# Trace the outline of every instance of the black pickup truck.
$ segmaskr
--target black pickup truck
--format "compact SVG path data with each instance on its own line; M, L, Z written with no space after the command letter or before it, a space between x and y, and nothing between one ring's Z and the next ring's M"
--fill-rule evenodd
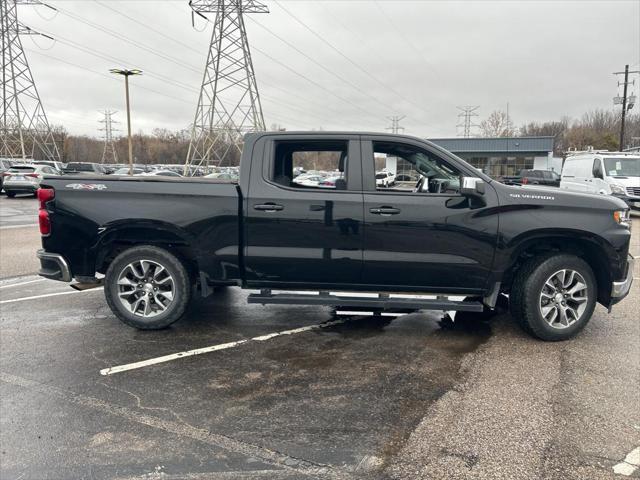
M536 185L558 187L560 186L560 182L561 176L554 171L545 170L522 169L517 176L504 176L499 179L502 183L509 185Z
M47 278L91 284L103 282L108 305L123 322L140 329L164 328L182 317L194 292L207 297L217 286L235 285L260 291L248 296L248 302L261 303L330 305L384 311L429 309L477 312L494 308L500 294L508 294L512 315L530 334L545 340L564 340L582 329L589 320L597 302L609 308L627 295L633 278L633 257L629 255L630 224L628 207L619 199L531 187L505 186L485 176L459 158L429 142L414 137L381 134L316 132L251 134L246 137L238 182L189 178L94 176L46 178L39 193L42 242L40 275ZM376 186L376 167L384 158L419 180L390 187ZM303 177L294 182L294 171L321 169L330 181L319 182Z

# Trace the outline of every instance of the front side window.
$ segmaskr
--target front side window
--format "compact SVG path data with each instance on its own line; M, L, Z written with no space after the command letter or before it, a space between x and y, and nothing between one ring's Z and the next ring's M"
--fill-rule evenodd
M438 157L427 151L410 145L387 142L373 142L374 157L376 176L376 191L442 194L460 194L460 172ZM381 172L385 173L385 177L380 179Z
M346 168L348 157L348 141L284 141L276 143L274 162L270 180L276 184L291 188L328 190L347 190L347 184Z

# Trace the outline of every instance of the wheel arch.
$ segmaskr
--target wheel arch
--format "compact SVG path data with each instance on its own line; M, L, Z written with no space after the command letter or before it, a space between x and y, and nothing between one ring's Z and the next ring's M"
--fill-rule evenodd
M100 232L96 243L92 249L95 254L95 272L105 273L112 260L123 251L134 246L148 245L162 248L174 254L184 262L191 275L197 275L199 270L198 253L194 246L194 241L186 231L172 224L155 221L134 221L129 220L125 222L112 224L100 227Z
M611 298L611 284L613 280L611 275L610 264L618 257L615 249L602 238L587 232L579 232L571 230L561 231L556 230L552 232L546 231L531 232L516 239L511 244L516 245L511 251L504 271L503 282L503 288L509 292L516 273L519 267L532 257L555 253L572 254L586 261L592 269L597 282L598 302L604 305L609 305Z

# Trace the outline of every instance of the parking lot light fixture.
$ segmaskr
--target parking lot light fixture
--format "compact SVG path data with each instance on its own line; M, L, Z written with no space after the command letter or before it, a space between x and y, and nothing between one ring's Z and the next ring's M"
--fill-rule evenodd
M111 69L110 71L111 73L121 75L125 77L126 103L127 118L128 132L128 146L129 168L129 175L133 176L133 149L132 144L131 123L130 106L129 83L129 76L136 75L141 75L143 72L137 69Z

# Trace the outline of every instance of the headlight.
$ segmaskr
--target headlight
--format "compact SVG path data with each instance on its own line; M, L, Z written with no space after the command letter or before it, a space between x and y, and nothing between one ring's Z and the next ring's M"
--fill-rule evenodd
M617 184L610 184L610 187L612 194L621 195L626 195L625 187L623 185Z
M628 209L624 210L614 211L613 214L614 221L620 225L629 228L630 226L630 211L631 210Z

